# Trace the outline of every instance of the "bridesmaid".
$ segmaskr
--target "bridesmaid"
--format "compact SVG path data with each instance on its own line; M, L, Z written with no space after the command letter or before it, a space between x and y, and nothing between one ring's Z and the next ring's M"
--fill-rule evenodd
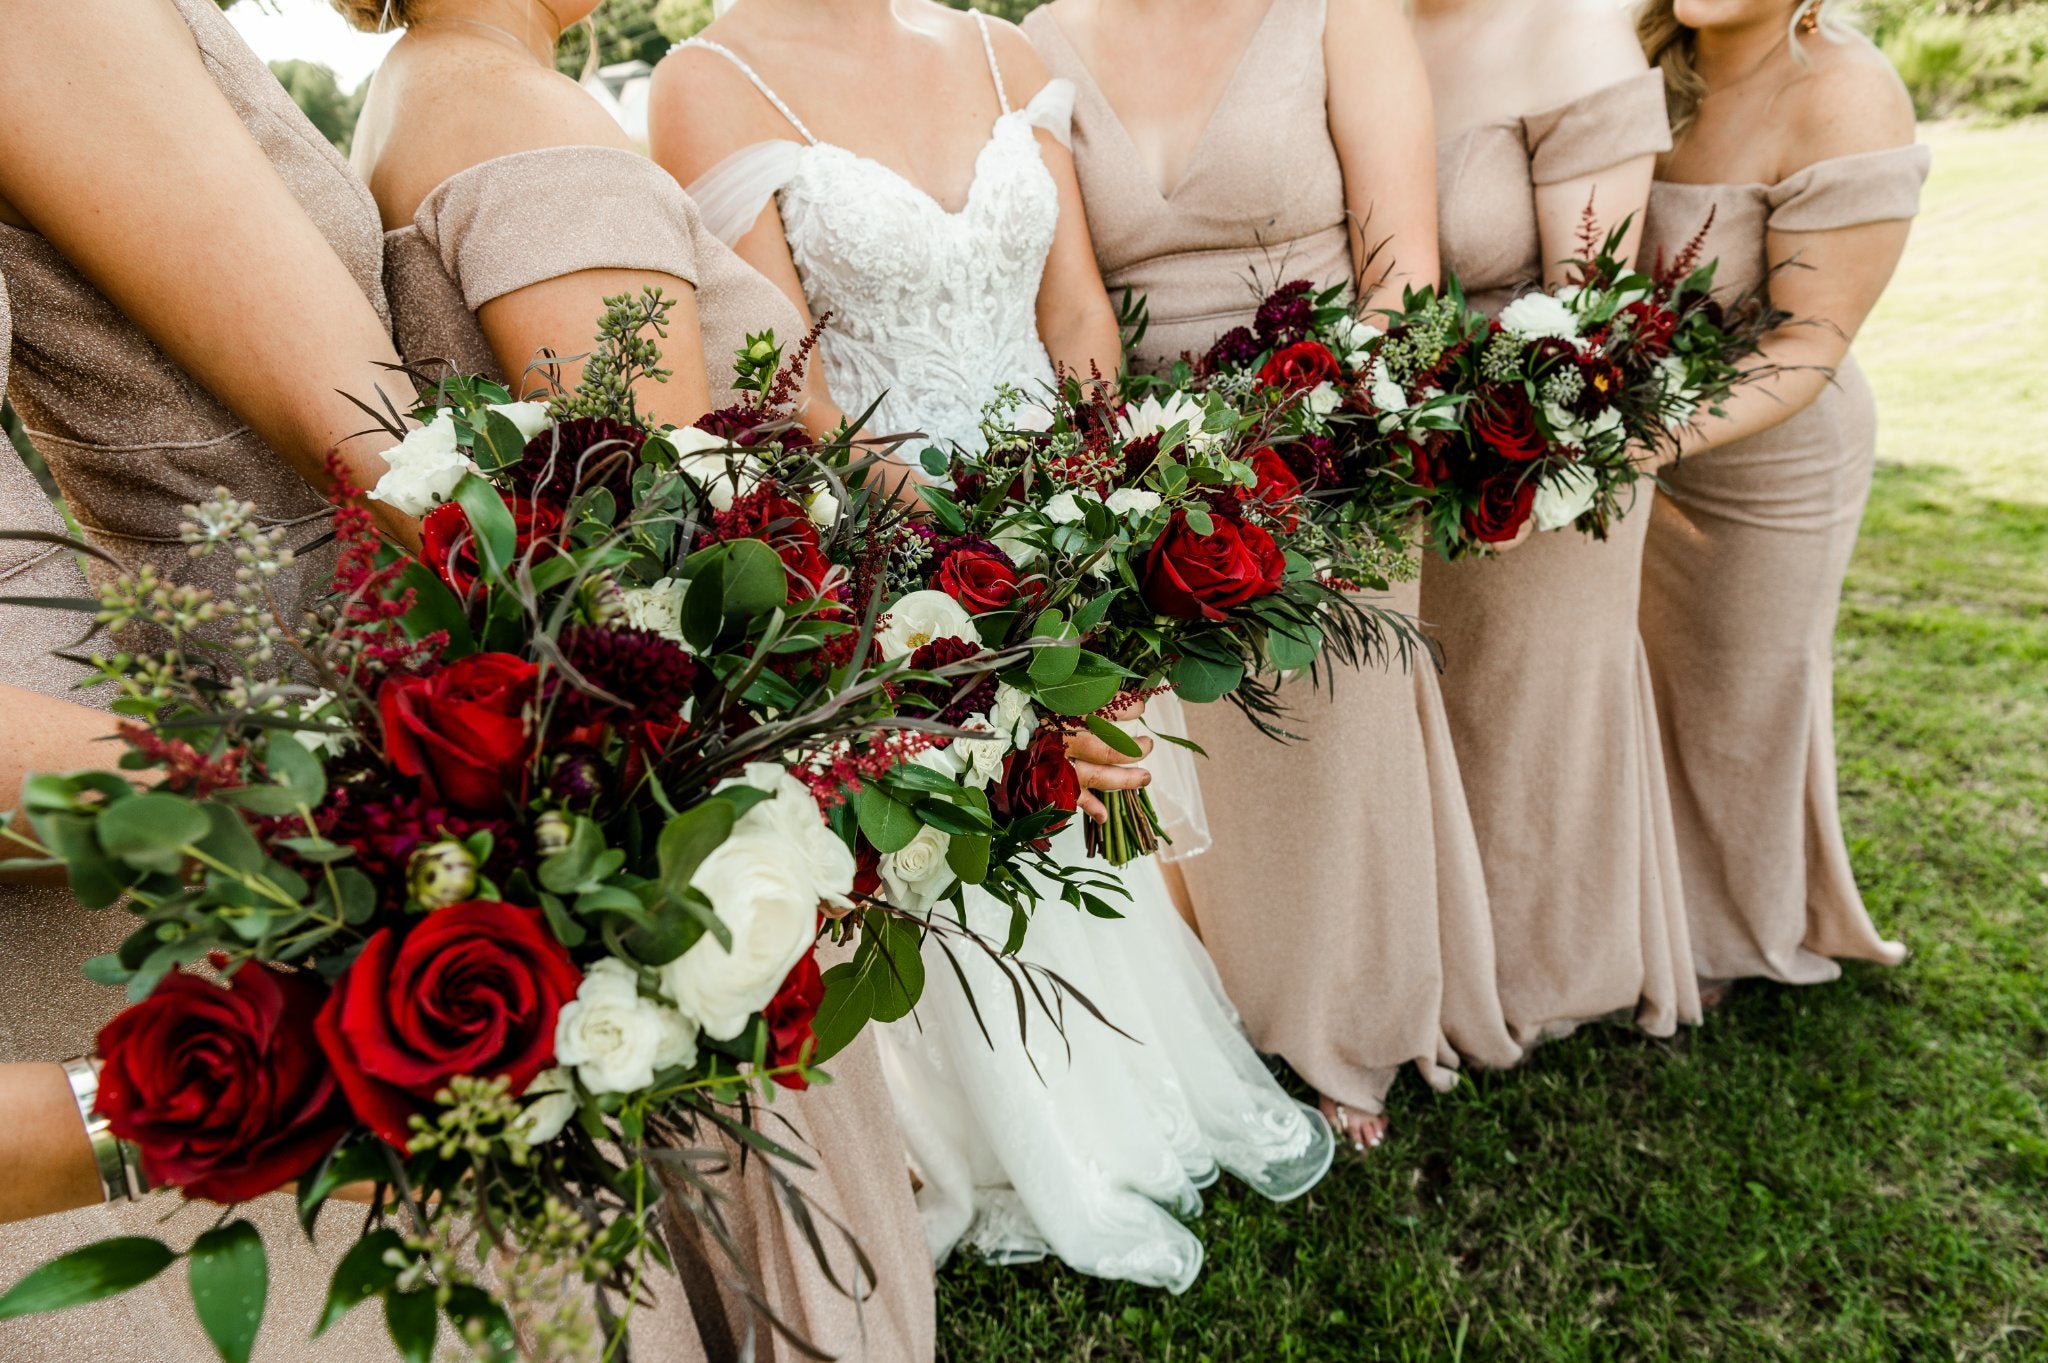
M13 5L0 51L0 279L13 311L0 333L7 389L89 537L124 562L153 562L198 585L225 587L229 560L189 560L177 538L182 506L224 484L293 531L302 551L322 535L326 503L309 484L337 445L358 480L382 474L378 440L354 441L363 414L334 390L370 395L396 357L382 319L381 256L375 209L339 159L208 0L105 0L89 6ZM13 886L0 890L0 949L13 985L0 1020L0 1104L8 1114L0 1216L40 1218L11 1228L0 1256L0 1283L80 1244L120 1233L190 1238L211 1223L210 1210L165 1199L104 1205L75 1101L55 1059L86 1053L120 997L83 980L80 962L117 944L128 926L120 913L85 914L65 892ZM105 716L59 699L77 673L41 651L76 636L65 618L6 606L0 628L12 647L1 680L45 694L0 693L5 805L12 805L23 770L108 763ZM110 1300L49 1317L0 1323L0 1354L13 1362L198 1363L215 1357L175 1275ZM293 1201L279 1195L247 1207L271 1249L271 1302L256 1358L302 1358L335 1261L298 1230ZM11 542L0 546L5 595L80 594L81 584L66 555ZM52 526L49 502L9 452L0 482L0 514L10 526ZM322 1343L323 1357L391 1358L380 1320L366 1311L340 1323ZM315 590L325 577L321 553L304 551L292 590ZM110 212L107 185L120 185L119 212Z
M1503 1010L1516 1041L1525 1047L1611 1013L1630 1014L1644 1031L1663 1037L1698 1015L1656 715L1635 616L1651 499L1647 486L1602 542L1569 530L1535 536L1508 555L1448 562L1430 555L1422 567L1421 608L1444 650L1443 693L1489 890ZM1645 67L1626 16L1608 0L1416 0L1416 28L1437 109L1440 258L1480 310L1496 312L1519 292L1562 282L1589 202L1602 233L1627 221L1626 256L1639 238L1655 155L1669 145L1660 79Z
M594 0L335 0L358 28L387 22L407 29L374 79L354 141L356 161L383 212L396 331L405 355L417 361L445 357L461 370L519 379L542 348L566 355L587 352L606 296L657 286L677 302L663 354L675 377L635 393L644 411L677 425L735 401L731 360L749 333L768 329L792 347L806 327L783 293L703 229L696 207L668 174L639 153L597 101L551 67L559 33L594 7ZM807 1341L834 1355L894 1360L931 1359L936 1345L932 1266L914 1204L902 1145L870 1033L833 1060L831 1086L779 1095L766 1120L777 1140L808 1148L817 1171L788 1170L812 1201L835 1263L828 1274L764 1177L739 1176L728 1217L777 1314ZM702 1350L714 1359L734 1353L750 1329L763 1359L792 1356L734 1292L719 1315L696 1302ZM821 1218L851 1227L874 1270L869 1282ZM840 415L815 385L804 418L819 430L838 426ZM859 1283L867 1300L857 1306L838 1285Z
M1328 287L1366 270L1370 244L1384 242L1361 306L1437 275L1431 109L1423 69L1396 0L1201 0L1195 7L1144 0L1056 0L1024 21L1049 70L1077 85L1072 144L1098 261L1109 287L1145 296L1151 323L1131 365L1155 373L1253 317L1263 289L1297 277ZM1520 1056L1500 1017L1483 878L1434 670L1421 665L1409 673L1372 669L1342 678L1333 698L1295 687L1287 726L1308 741L1285 745L1261 736L1225 706L1193 707L1189 729L1223 779L1203 791L1216 846L1183 866L1203 936L1257 1046L1282 1055L1320 1092L1323 1112L1361 1150L1385 1135L1384 1099L1401 1066L1412 1061L1432 1086L1448 1087L1462 1056L1487 1065L1510 1065ZM1416 586L1397 585L1389 606L1414 615Z
M1766 337L1763 359L1775 369L1686 434L1683 461L1667 471L1647 539L1641 621L1660 713L1697 971L1710 998L1741 976L1805 985L1837 978L1839 957L1897 964L1905 950L1873 927L1854 882L1837 812L1830 649L1841 589L1874 471L1874 398L1848 348L1901 258L1929 162L1902 85L1873 44L1833 23L1827 4L1775 0L1649 0L1638 16L1644 47L1666 80L1677 144L1658 166L1644 250L1671 258L1713 217L1704 255L1721 260L1716 283L1731 296L1767 281L1772 303L1797 319Z

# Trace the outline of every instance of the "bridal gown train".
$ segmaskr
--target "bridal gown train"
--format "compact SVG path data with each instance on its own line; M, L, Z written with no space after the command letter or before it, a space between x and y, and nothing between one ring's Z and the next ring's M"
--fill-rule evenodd
M926 945L927 987L916 1015L882 1030L883 1061L921 1188L918 1201L935 1258L962 1246L1000 1262L1055 1255L1079 1271L1183 1291L1200 1272L1202 1245L1178 1218L1200 1210L1199 1190L1226 1169L1276 1200L1301 1194L1327 1172L1335 1144L1320 1116L1284 1095L1249 1045L1205 953L1175 912L1157 865L1147 858L1122 868L1124 920L1098 921L1053 899L1036 905L1023 959L1058 972L1127 1035L1120 1035L1069 1005L1062 1031L1034 1010L1020 1031L1008 981L986 958L955 952L975 1001L971 1004L936 939ZM874 428L978 445L978 411L1000 383L1031 389L1054 378L1035 324L1035 301L1060 206L1034 130L1065 139L1073 89L1055 80L1022 108L1011 108L983 19L977 14L1001 113L978 157L966 202L955 211L880 163L818 140L736 53L698 41L738 66L802 137L743 148L690 187L710 227L730 241L745 233L772 196L814 315L833 315L818 349L829 388L848 411L879 399ZM968 926L1000 941L1009 912L987 895L969 893ZM1054 856L1072 865L1085 859L1078 822L1054 839Z

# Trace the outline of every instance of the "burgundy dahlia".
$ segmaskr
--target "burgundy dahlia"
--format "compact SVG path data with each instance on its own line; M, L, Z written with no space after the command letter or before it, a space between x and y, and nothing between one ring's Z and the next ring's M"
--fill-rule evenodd
M559 643L570 666L592 687L609 694L616 701L581 689L559 670L549 677L553 729L560 733L600 722L619 727L638 722L672 723L691 697L697 664L680 645L652 631L632 628L614 629L579 625L564 630Z
M942 723L957 726L972 717L988 713L995 702L997 683L993 674L984 674L962 693L960 680L921 681L906 683L901 689L904 694L922 697L932 706L931 717ZM953 637L942 637L918 648L910 656L909 665L913 670L934 671L982 653L980 644Z
M639 465L638 453L646 437L642 431L620 422L597 418L577 418L565 421L529 441L512 476L515 489L524 495L563 504L577 493L602 486L611 491L621 507L629 503L632 475Z
M1264 348L1248 327L1238 326L1224 333L1204 356L1201 367L1205 374L1247 368L1256 360Z
M1297 280L1285 284L1268 296L1258 309L1254 325L1258 336L1266 348L1289 345L1306 338L1313 324L1312 284L1307 281Z
M480 831L493 835L493 852L484 869L491 875L508 871L514 849L513 826L509 820L456 811L413 792L400 791L386 776L370 775L363 780L337 786L314 816L320 834L356 853L351 864L377 884L388 908L399 908L405 899L408 868L415 851L443 840L462 840Z

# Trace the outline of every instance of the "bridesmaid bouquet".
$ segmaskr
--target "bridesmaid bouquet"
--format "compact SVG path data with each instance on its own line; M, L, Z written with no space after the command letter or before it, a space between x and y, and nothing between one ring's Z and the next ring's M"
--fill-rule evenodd
M988 644L1038 644L1030 659L999 674L1004 713L1032 712L1043 732L1085 728L1126 757L1140 749L1116 717L1169 686L1194 703L1228 698L1264 728L1278 712L1274 674L1316 668L1325 652L1352 663L1409 643L1408 623L1346 595L1359 568L1302 511L1301 483L1272 448L1248 446L1241 417L1219 399L1119 402L1068 380L1049 409L1006 391L984 414L984 450L925 451L925 470L935 482L918 489L932 520L894 548L917 587L890 609L957 609ZM1088 828L1092 850L1118 865L1155 850L1162 833L1145 793L1110 792L1106 825ZM1160 739L1192 747L1183 737L1160 732Z
M830 995L816 956L821 929L895 946L926 928L863 890L852 843L876 788L914 791L889 817L992 842L982 791L913 762L949 731L901 696L980 687L1028 649L873 662L823 545L838 529L820 509L769 504L773 459L737 434L650 431L631 405L667 305L652 296L615 300L580 390L520 404L498 385L459 376L436 385L372 496L427 512L422 555L404 557L380 542L358 495L343 496L334 600L301 624L286 620L267 586L290 558L281 536L225 492L191 511L183 536L194 555L232 554L239 568L232 601L129 573L99 592L99 623L148 631L148 647L94 660L124 719L121 770L33 776L4 836L64 870L87 909L125 905L139 923L119 949L85 967L131 1000L100 1035L99 1111L134 1154L141 1182L228 1205L292 1187L306 1229L345 1188L368 1200L314 1333L374 1297L401 1357L431 1358L443 1317L479 1358L624 1356L647 1274L684 1251L657 1211L666 1200L729 1248L712 1176L738 1147L808 1223L784 1150L750 1121L751 1103L812 1081L819 1061L871 1019L908 1012L922 977L904 968ZM253 1223L226 1215L181 1255L154 1237L115 1237L62 1256L0 1295L0 1318L92 1301L148 1281L185 1258L199 1320L228 1363L250 1357L268 1285L264 1247ZM751 362L772 373L778 353L763 337Z

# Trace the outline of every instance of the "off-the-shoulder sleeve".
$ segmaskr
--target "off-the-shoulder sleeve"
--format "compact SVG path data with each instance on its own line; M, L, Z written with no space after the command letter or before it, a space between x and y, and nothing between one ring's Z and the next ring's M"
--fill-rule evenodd
M786 138L759 142L737 150L699 177L689 188L689 197L695 202L705 227L728 246L735 245L754 225L766 204L796 173L806 146Z
M644 156L617 148L575 146L516 153L479 164L446 180L422 203L413 220L423 240L433 248L471 311L496 298L540 282L589 269L631 269L663 273L694 284L697 277L697 210L670 175Z
M1931 166L1931 151L1923 143L1822 160L1786 178L1768 190L1769 228L1775 231L1822 231L1914 217L1918 211L1921 188Z
M1073 82L1063 78L1053 78L1027 104L1022 112L1027 125L1050 132L1062 145L1071 149L1071 131L1076 92Z
M1662 74L1654 69L1591 92L1554 109L1525 117L1522 122L1531 157L1531 181L1538 186L1576 179L1642 156L1660 154L1672 146Z

